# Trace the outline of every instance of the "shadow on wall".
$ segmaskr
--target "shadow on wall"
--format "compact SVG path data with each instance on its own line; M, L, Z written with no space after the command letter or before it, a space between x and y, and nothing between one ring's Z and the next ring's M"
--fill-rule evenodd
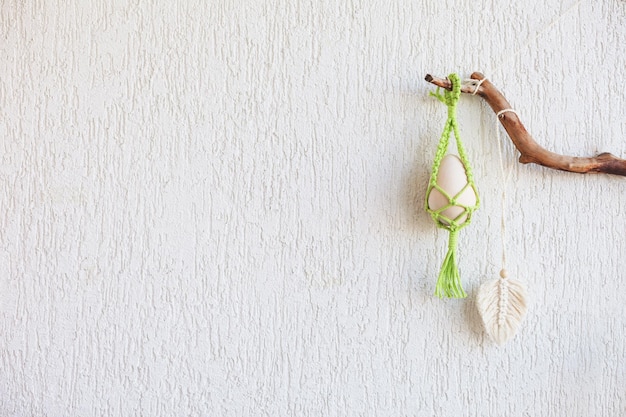
M410 231L421 236L433 231L433 225L429 216L424 209L424 202L433 159L436 151L436 142L432 138L437 138L440 134L433 125L425 126L420 115L424 108L434 108L435 104L428 95L418 91L411 90L402 94L405 105L417 109L423 109L410 115L405 127L404 140L408 143L414 143L414 146L407 146L408 151L412 153L412 158L408 158L411 169L405 171L401 186L402 196L400 202L407 225L410 225Z
M418 231L422 233L427 233L432 231L434 227L431 218L424 209L427 187L430 175L432 160L436 148L433 147L433 140L429 139L430 134L422 133L419 138L413 164L414 167L410 172L405 184L407 197L404 202L408 212L412 212L415 225Z
M405 171L405 175L402 179L400 203L404 219L403 224L407 225L407 232L412 234L417 239L414 258L410 263L414 265L413 269L416 273L410 278L412 282L411 287L415 288L419 296L420 303L426 303L433 298L433 279L430 266L426 260L432 258L433 241L436 227L433 223L431 218L424 209L425 199L430 174L432 158L436 149L433 147L432 132L425 130L414 124L407 131L409 136L416 135L405 139L416 143L412 148L412 158L408 158L411 168Z

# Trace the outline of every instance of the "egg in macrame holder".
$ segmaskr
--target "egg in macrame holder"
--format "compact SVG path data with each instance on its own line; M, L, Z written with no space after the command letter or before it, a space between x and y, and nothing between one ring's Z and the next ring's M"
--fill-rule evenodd
M449 79L452 85L452 91L444 90L442 95L439 88L432 95L448 107L448 115L444 129L439 142L426 195L425 208L435 222L438 227L448 230L450 234L448 250L439 274L434 294L440 298L463 298L467 296L462 286L457 261L457 243L459 231L471 222L472 215L479 206L479 199L469 162L460 137L458 124L456 118L456 106L461 94L461 83L457 74L450 74ZM446 154L451 132L455 137L459 157L452 154Z

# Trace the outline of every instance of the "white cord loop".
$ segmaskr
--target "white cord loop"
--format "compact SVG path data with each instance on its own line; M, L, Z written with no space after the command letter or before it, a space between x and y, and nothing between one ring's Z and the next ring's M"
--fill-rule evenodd
M501 119L503 114L508 112L513 113L519 118L519 115L516 110L515 110L511 108L506 108L508 109L504 109L496 113L496 116Z
M476 95L477 92L482 83L488 79L484 78L480 80L468 79L463 81L463 85L473 87L473 91L470 95Z

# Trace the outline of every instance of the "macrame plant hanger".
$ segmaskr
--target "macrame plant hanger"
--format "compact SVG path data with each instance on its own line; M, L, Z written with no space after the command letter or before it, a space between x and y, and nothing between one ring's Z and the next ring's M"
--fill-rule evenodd
M472 175L458 133L455 110L460 93L479 95L491 108L514 145L520 153L519 162L524 164L533 163L552 169L577 173L599 173L626 176L626 160L605 152L592 157L583 157L560 155L545 149L536 142L524 127L517 112L511 106L502 93L481 73L473 72L470 79L461 83L456 75L452 75L447 78L439 78L426 74L426 80L438 87L434 96L448 106L448 119L438 148L426 198L426 207L439 227L450 230L450 239L449 250L439 275L435 294L440 297L464 297L465 293L461 286L456 260L456 247L458 230L467 225L473 212L478 206L477 194L475 204L463 208L464 214L452 218L443 215L445 211L458 204L460 193L454 192L446 192L446 187L442 187L438 177L440 165L447 148L450 129L454 132L467 178L466 192L469 186L475 192ZM502 199L501 233L502 241L502 268L498 278L483 283L477 292L476 305L487 333L496 343L502 344L514 336L527 310L527 293L525 285L520 281L509 277L506 268L506 194L503 190ZM532 37L513 54L508 57L513 58L557 23L562 17L582 4L582 0L577 0L559 16ZM508 175L505 175L503 162L499 126L496 131L503 186L504 191L507 187ZM448 198L447 204L442 204L436 208L429 206L429 197L438 192ZM440 88L446 90L442 96L439 92Z
M450 234L448 249L437 280L435 295L441 298L463 298L467 296L462 286L457 263L457 247L459 231L471 222L472 215L479 206L479 200L468 158L461 140L458 123L456 117L456 107L461 94L461 82L457 74L450 74L449 79L452 85L451 91L445 90L442 95L439 88L432 95L448 107L448 114L445 126L439 142L434 161L425 200L425 209L431 216L438 227L448 230ZM451 189L445 185L440 177L440 169L448 148L450 133L454 134L457 148L466 178L461 188ZM445 197L445 203L433 205L435 194Z

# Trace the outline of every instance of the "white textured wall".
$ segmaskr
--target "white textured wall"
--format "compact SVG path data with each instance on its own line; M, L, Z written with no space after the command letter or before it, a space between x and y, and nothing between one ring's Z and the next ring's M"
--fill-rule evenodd
M431 295L448 238L421 209L429 170L446 109L430 96L423 75L482 70L505 92L539 142L558 152L588 156L604 150L626 158L626 52L626 2L618 0L582 2L550 26L574 1L528 0L507 5L494 1L211 1L11 1L2 2L0 28L0 416L623 416L626 412L626 178L613 176L583 176L517 164L512 144L505 142L506 162L513 170L509 186L510 272L526 281L533 303L518 337L501 349L484 336L472 299L477 287L499 271L499 178L493 114L479 98L463 96L458 115L484 204L472 224L460 234L461 268L469 299L440 301Z

